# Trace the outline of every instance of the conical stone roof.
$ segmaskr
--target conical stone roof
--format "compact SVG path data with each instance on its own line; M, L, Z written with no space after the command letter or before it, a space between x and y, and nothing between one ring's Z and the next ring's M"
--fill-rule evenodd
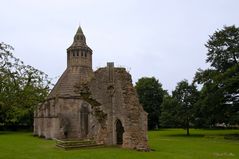
M51 98L59 96L67 97L71 96L75 96L79 95L75 92L75 87L76 85L85 81L89 81L91 78L93 74L92 65L92 60L91 55L92 57L92 51L86 44L86 39L81 27L79 25L79 27L74 37L74 39L73 43L67 50L67 58L68 56L67 62L70 63L64 72L61 76L47 98Z

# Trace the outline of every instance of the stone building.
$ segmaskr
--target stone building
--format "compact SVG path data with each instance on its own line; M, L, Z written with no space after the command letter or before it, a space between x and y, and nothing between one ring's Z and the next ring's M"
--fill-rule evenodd
M44 102L38 105L34 115L34 134L49 139L54 139L52 138L62 139L66 138L73 139L90 139L95 141L96 143L108 145L121 145L125 148L138 149L148 149L147 140L147 114L143 109L139 102L136 91L133 86L131 76L126 70L125 68L118 67L114 67L114 63L107 63L107 66L94 71L92 69L92 50L87 46L85 37L81 28L79 27L74 38L73 44L67 49L67 67L66 69Z

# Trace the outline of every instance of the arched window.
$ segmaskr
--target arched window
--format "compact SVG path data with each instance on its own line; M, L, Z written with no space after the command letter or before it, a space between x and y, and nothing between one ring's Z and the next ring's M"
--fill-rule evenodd
M120 120L118 118L116 121L116 126L115 124L116 128L116 143L119 145L123 144L123 138L124 128Z

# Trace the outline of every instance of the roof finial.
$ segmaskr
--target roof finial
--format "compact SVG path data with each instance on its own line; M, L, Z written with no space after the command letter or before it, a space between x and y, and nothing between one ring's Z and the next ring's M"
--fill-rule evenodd
M80 24L77 31L77 35L78 33L83 34L83 32L81 26Z

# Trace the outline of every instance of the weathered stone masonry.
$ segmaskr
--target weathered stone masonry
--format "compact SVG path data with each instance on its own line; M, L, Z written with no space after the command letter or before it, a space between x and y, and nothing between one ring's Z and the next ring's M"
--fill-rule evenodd
M143 109L139 102L136 92L132 84L131 75L123 68L115 68L113 63L108 63L106 68L100 68L93 73L92 66L92 50L87 46L85 37L80 26L75 36L73 44L67 49L67 67L48 97L43 103L39 104L34 115L34 134L49 139L56 138L61 139L66 138L87 139L91 139L100 144L111 145L122 144L122 147L127 148L144 150L148 149L147 140L147 114Z

